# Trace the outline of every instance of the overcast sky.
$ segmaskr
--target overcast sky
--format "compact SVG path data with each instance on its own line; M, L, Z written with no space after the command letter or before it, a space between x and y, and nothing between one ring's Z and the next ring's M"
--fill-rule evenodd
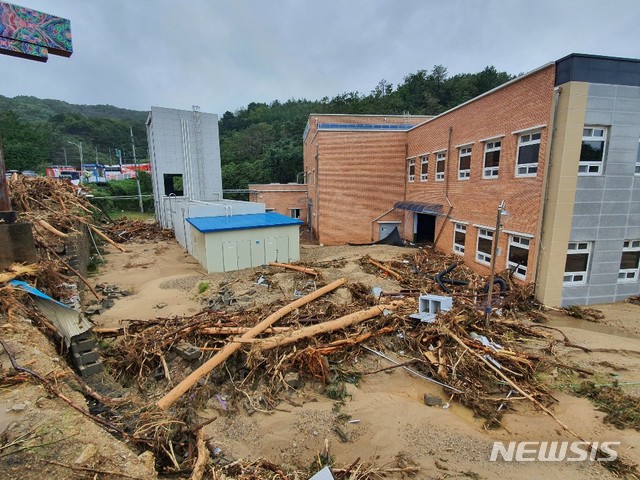
M246 106L250 102L268 102L293 98L318 99L349 91L370 92L382 78L397 85L405 75L441 64L452 74L478 71L489 65L513 74L525 72L573 52L640 58L640 0L328 0L15 0L17 4L71 19L74 53L70 59L51 55L47 64L0 55L1 96L29 95L81 104L106 104L146 111L151 105L187 109L199 104L202 111L220 114Z

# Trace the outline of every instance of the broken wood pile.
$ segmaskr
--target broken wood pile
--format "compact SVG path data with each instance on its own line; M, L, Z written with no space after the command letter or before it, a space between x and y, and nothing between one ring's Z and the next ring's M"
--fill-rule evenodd
M156 223L143 220L134 220L126 218L122 218L104 226L103 229L111 238L117 242L122 243L133 241L146 241L169 240L174 238L173 230L168 229L164 229Z
M103 214L82 195L82 190L70 183L46 177L35 177L17 176L9 181L9 188L12 204L18 213L20 221L30 222L33 226L34 238L37 246L46 251L48 256L56 256L65 253L65 240L71 235L79 232L84 228L88 229L90 235L96 235L123 252L125 250L110 238L96 225Z

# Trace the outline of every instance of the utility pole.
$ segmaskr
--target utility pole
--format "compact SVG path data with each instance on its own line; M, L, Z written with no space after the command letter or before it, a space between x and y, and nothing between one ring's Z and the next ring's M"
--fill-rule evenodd
M488 329L490 325L490 318L492 310L492 300L493 286L495 274L495 268L498 251L498 243L501 224L501 218L503 214L506 214L505 207L505 202L503 199L497 208L496 226L493 240L491 262L491 266L487 299L487 303L485 309L486 316L485 321L485 328Z
M16 219L9 213L12 212L11 208L9 192L6 176L6 171L2 147L2 141L0 137L0 219L1 219L8 223L13 223ZM8 220L10 216L12 219Z
M134 138L131 125L130 127L130 133L132 145L133 156L135 173L135 177L137 186L140 211L139 212L144 213L143 203L142 198L141 189L138 172L138 168L136 156Z
M65 166L68 166L68 162L67 157L66 147L63 147L64 157L65 162Z
M67 141L67 143L74 145L79 148L80 158L80 174L79 183L82 184L83 182L84 172L83 151L82 146L82 142L78 143L70 142L72 141Z

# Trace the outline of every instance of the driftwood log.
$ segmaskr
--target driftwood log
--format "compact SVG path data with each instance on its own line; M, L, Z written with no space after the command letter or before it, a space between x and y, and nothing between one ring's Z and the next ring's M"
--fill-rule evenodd
M226 361L230 356L241 348L242 344L238 342L231 342L205 363L193 372L177 385L157 402L157 406L163 409L167 409L196 383L201 378L207 374L216 367ZM338 288L346 283L346 278L341 278L319 289L314 292L299 299L281 308L253 327L241 336L242 339L249 339L253 338L270 327L277 321L296 309Z
M268 262L268 266L279 267L296 271L302 272L314 276L318 276L319 274L316 270L309 268L301 266L274 262Z
M396 303L387 305L377 305L368 309L355 312L339 318L286 333L279 334L268 338L254 341L252 347L252 353L258 353L270 349L290 344L302 339L312 337L319 334L331 332L357 324L382 314L386 310L394 311L398 306Z

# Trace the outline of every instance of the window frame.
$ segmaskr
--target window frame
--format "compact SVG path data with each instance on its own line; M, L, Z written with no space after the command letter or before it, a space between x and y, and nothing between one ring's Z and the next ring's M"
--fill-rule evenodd
M435 152L435 181L444 181L445 179L446 165L446 161L447 151ZM439 173L439 165L441 161L443 165L443 171Z
M627 268L628 269L622 269L622 256L619 270L618 275L618 283L622 283L635 282L640 278L640 260L636 260L637 264L635 268L631 269ZM622 253L623 257L625 252L638 252L638 255L640 255L640 239L636 239L634 240L625 240L623 246Z
M472 151L473 145L469 145L467 146L463 146L459 147L458 175L458 180L470 180L471 165ZM461 167L462 157L469 157L469 169L462 169Z
M542 136L542 130L532 130L518 133L517 152L515 166L515 177L520 178L535 177L537 176L540 159L540 148ZM519 161L522 147L528 147L534 145L538 145L538 153L536 162L519 164ZM533 139L534 135L538 135L538 139ZM523 141L523 137L528 137L528 140ZM520 173L522 168L524 173Z
M493 247L493 240L495 236L495 231L488 229L479 227L478 229L476 245L476 253L475 258L477 262L482 264L489 265L491 264L491 260ZM489 253L483 252L479 250L479 244L481 238L490 240L491 244Z
M463 223L454 222L453 243L453 252L458 255L464 255L465 253L466 238L467 230L467 225ZM456 233L462 233L464 236L464 243L460 244L456 242Z
M301 213L301 208L290 207L289 210L290 214L290 218L299 219L300 219ZM297 216L294 216L293 213L296 212L297 210Z
M428 179L428 172L429 156L427 153L426 155L422 155L418 158L420 158L420 181L425 183ZM426 173L425 170L425 165L426 167Z
M565 262L565 270L563 274L563 286L577 286L586 284L591 261L592 245L593 242L587 241L577 241L575 242L569 242L567 252L567 257L573 254L578 255L587 254L586 268L584 271L566 272L566 259ZM577 280L576 277L583 277Z
M579 159L578 174L580 176L601 176L603 173L606 156L606 151L608 135L608 127L600 125L584 125L581 147L581 152L580 156L582 156L582 149L585 141L602 141L602 158L598 161L588 161ZM603 134L602 136L594 136L593 133L597 130L602 130ZM585 135L585 131L592 130L592 135ZM590 167L597 167L597 170L592 172Z
M513 234L509 234L509 239L507 257L507 268L513 268L513 276L523 280L525 279L528 271L528 259L531 245L531 238ZM528 251L527 258L527 264L525 265L519 264L510 260L511 251L512 247L520 248Z
M409 159L408 160L408 173L407 171L408 178L408 182L413 183L415 180L415 168L416 160L415 158L411 158ZM411 172L413 168L413 175Z
M500 160L502 143L502 139L495 139L493 140L485 141L484 149L483 164L483 172L482 179L497 179L499 175L499 164ZM498 166L487 167L487 153L498 152Z

